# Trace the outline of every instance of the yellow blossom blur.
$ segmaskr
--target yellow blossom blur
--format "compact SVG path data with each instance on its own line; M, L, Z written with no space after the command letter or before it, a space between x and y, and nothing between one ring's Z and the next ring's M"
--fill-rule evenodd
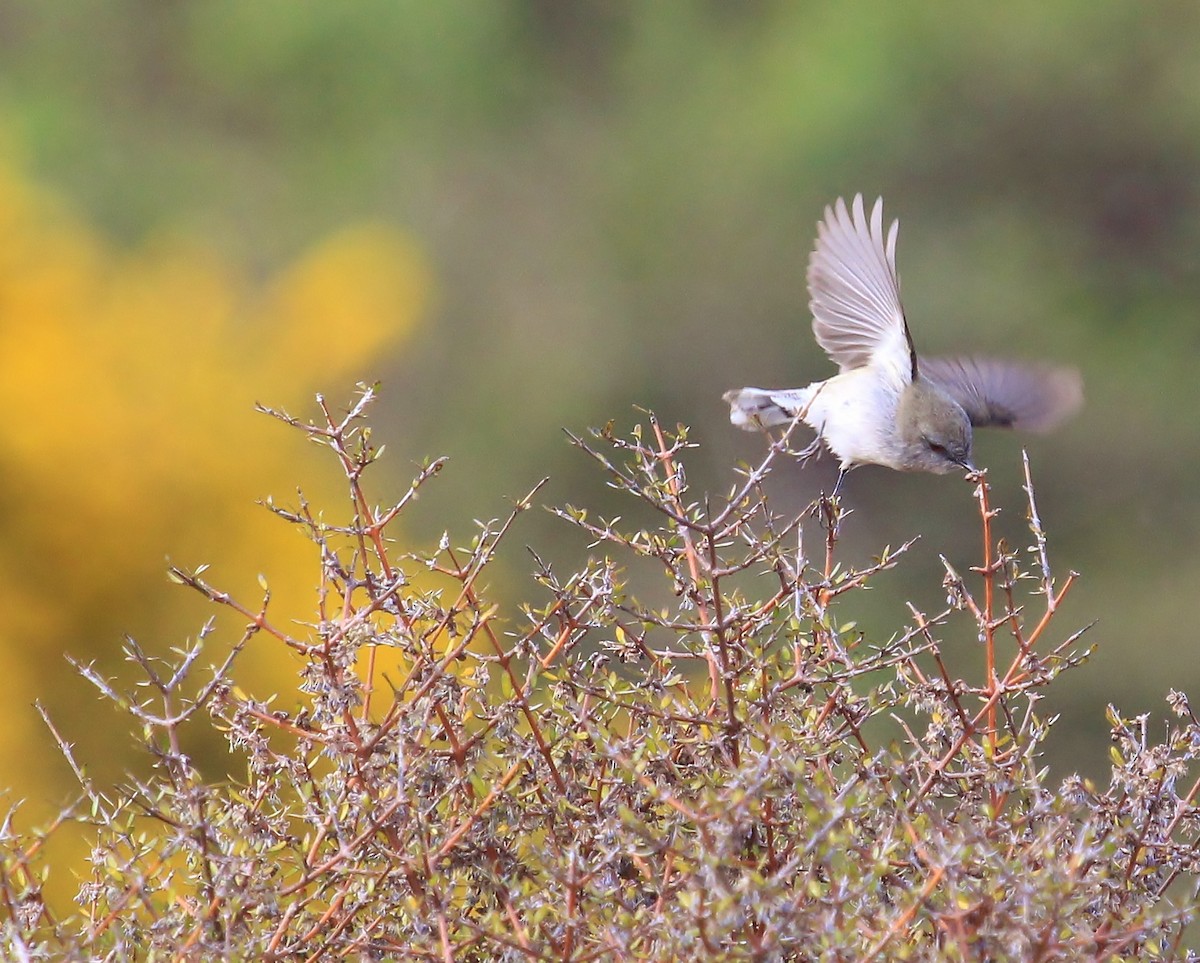
M66 766L56 759L31 772L29 745L48 746L30 703L43 699L69 738L87 742L110 721L84 726L78 714L96 705L62 655L97 660L113 674L122 634L127 631L152 650L180 644L210 614L202 601L166 584L166 555L184 566L209 563L211 580L257 604L255 574L264 572L273 591L272 620L311 619L313 588L320 578L316 555L287 524L252 503L268 494L288 503L301 483L315 503L337 506L344 488L324 461L316 462L298 434L252 410L256 400L309 416L316 390L346 401L355 380L374 380L387 356L413 329L430 296L429 270L412 240L385 224L353 224L321 240L274 276L258 283L198 237L165 236L151 239L135 250L120 250L49 191L27 181L18 170L0 166L0 489L4 507L0 528L0 667L10 685L1 713L0 784L36 798L62 799L30 779L66 779ZM296 671L280 647L252 647L245 653L248 673Z

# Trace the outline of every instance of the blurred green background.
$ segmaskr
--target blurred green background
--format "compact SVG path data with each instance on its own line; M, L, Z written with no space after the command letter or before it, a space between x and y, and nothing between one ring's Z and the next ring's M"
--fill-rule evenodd
M1197 689L1193 605L1200 586L1197 385L1200 349L1200 5L1182 1L1154 4L723 2L653 3L547 0L322 3L2 0L0 15L0 662L7 676L0 781L32 800L64 800L71 782L30 705L40 697L96 768L121 765L131 739L62 660L66 650L118 674L123 632L161 650L195 632L208 613L201 602L166 584L163 561L212 562L211 580L252 601L259 570L279 589L281 611L304 617L319 567L299 536L252 504L257 496L291 499L296 485L339 511L341 492L331 461L250 409L255 399L309 415L316 390L344 404L356 378L384 380L375 436L390 448L374 490L381 502L402 491L416 460L445 453L452 462L407 520L414 544L450 531L461 541L547 474L546 500L635 515L560 431L638 419L635 404L692 427L689 481L695 491L727 489L737 459L758 459L764 441L729 427L721 392L744 384L795 386L833 372L810 336L803 271L823 206L840 194L882 194L901 227L899 254L907 310L919 347L1070 359L1083 369L1088 399L1083 415L1049 438L980 437L977 460L990 468L1003 531L1025 546L1019 448L1028 445L1056 569L1084 574L1057 624L1059 636L1094 619L1098 656L1058 685L1043 712L1062 714L1050 763L1100 776L1107 766L1104 703L1163 714L1167 688ZM886 636L906 622L905 598L932 612L942 605L940 551L963 570L979 558L972 489L960 479L862 470L849 479L844 553L857 562L919 533L922 541L849 617ZM566 568L585 553L578 535L544 512L524 516L492 585L505 599L537 598L526 573L525 543ZM772 478L779 506L797 509L835 475L831 460ZM295 662L262 648L246 654L250 677L293 685Z

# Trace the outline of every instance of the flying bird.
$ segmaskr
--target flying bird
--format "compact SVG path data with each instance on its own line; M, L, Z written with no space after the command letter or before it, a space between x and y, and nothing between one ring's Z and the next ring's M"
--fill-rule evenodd
M1082 403L1082 380L1075 368L983 357L918 357L902 306L895 254L899 223L894 219L884 234L882 197L876 200L868 219L860 193L848 208L841 198L825 210L807 272L814 336L840 370L836 375L801 388L776 390L747 387L726 392L723 399L731 405L731 422L748 430L785 426L798 417L818 433L818 438L841 461L837 492L847 471L859 465L876 464L902 471L950 472L956 469L976 471L971 458L973 427L995 426L1046 432L1075 412Z

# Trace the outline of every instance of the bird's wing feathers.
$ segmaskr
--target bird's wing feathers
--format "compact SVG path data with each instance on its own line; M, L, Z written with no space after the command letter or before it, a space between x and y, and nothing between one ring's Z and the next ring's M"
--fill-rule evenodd
M919 370L922 377L934 382L962 406L974 426L1009 427L1037 432L1048 431L1075 412L1082 403L1082 379L1076 369L1042 364L1014 362L1000 359L960 357L952 358L920 357Z
M854 197L851 212L840 197L833 207L826 207L824 220L818 225L818 238L809 262L807 275L815 339L843 371L868 365L873 359L894 367L903 378L910 378L915 360L901 302L895 260L898 221L893 221L885 237L883 230L882 198L875 202L868 222L861 194Z
M921 376L939 386L963 407L974 426L1000 426L1046 432L1077 410L1082 402L1082 381L1075 369L986 358L917 358L903 312L895 261L898 222L894 220L884 234L882 198L874 203L868 219L861 194L855 196L849 209L842 198L825 210L807 272L814 333L819 344L844 372L871 364L889 371L900 383Z

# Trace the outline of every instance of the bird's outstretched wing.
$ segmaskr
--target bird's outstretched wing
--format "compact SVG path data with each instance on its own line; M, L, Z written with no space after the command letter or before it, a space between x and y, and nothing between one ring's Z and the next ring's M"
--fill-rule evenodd
M884 236L882 197L875 202L868 221L861 194L854 196L851 212L840 197L832 207L827 207L818 228L818 238L808 266L807 276L815 339L843 371L867 365L873 361L893 368L902 380L911 378L915 360L901 302L894 256L899 222L894 220Z
M989 358L958 357L954 358L920 357L918 364L920 376L934 382L962 406L974 426L1008 427L1039 432L1048 431L1074 413L1083 402L1082 379L1076 369L1043 364L1018 362Z

